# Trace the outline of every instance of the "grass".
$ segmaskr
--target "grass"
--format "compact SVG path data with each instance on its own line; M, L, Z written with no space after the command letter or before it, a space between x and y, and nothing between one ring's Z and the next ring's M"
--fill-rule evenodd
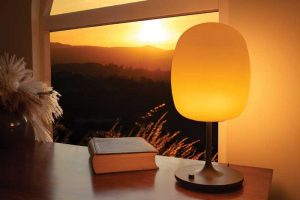
M86 146L88 142L91 137L142 137L155 147L158 151L159 155L179 157L193 159L198 159L203 158L205 152L199 152L196 146L199 145L200 140L189 142L188 138L183 136L183 134L179 131L171 132L166 129L165 126L167 122L166 117L169 112L165 112L159 115L166 104L161 104L150 110L137 120L136 121L133 126L127 134L122 130L122 126L119 121L116 121L109 131L90 131L83 136L78 144L81 145ZM56 142L69 143L69 138L72 134L72 131L69 130L61 124L56 124L54 131L54 139ZM217 160L217 153L213 158L213 160Z

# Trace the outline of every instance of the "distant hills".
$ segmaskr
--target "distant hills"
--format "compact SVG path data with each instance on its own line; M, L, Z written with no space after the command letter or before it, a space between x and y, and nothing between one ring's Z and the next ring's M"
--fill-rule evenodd
M146 79L154 81L165 81L170 82L170 71L154 70L139 69L127 68L112 64L103 65L98 63L68 63L64 64L52 64L52 72L53 76L64 76L69 77L73 75L77 75L89 77L93 77L103 79L110 78L119 79L117 78L139 81Z
M51 43L51 63L54 64L79 63L99 63L103 65L114 64L125 68L138 69L155 70L169 71L171 67L172 58L173 50L165 50L157 48L152 46L134 47L108 47L86 46L77 46L67 45L59 43Z

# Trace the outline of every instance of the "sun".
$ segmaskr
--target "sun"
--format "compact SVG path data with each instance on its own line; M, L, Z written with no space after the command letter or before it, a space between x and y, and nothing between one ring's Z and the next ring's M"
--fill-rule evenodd
M155 44L163 42L167 40L168 39L168 35L161 21L159 20L148 20L150 21L146 21L142 22L141 28L137 35L137 37L138 41L147 44Z

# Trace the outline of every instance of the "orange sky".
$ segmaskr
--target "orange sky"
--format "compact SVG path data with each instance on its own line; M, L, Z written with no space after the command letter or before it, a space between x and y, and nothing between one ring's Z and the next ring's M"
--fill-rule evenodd
M218 13L209 13L207 14L202 14L186 16L152 20L119 24L102 26L57 32L51 33L51 42L58 42L66 44L77 45L101 46L106 47L127 47L151 45L164 49L174 49L178 39L183 32L194 25L206 22L218 22L219 17ZM129 0L121 0L124 2Z

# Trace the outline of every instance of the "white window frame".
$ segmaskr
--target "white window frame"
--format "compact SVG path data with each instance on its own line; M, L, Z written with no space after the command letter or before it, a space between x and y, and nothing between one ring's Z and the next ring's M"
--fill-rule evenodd
M54 31L67 30L71 29L89 27L129 22L161 18L178 16L214 12L218 12L218 0L147 0L149 1L144 1L108 7L94 9L76 12L57 15L50 16L49 21L49 28L50 32Z

